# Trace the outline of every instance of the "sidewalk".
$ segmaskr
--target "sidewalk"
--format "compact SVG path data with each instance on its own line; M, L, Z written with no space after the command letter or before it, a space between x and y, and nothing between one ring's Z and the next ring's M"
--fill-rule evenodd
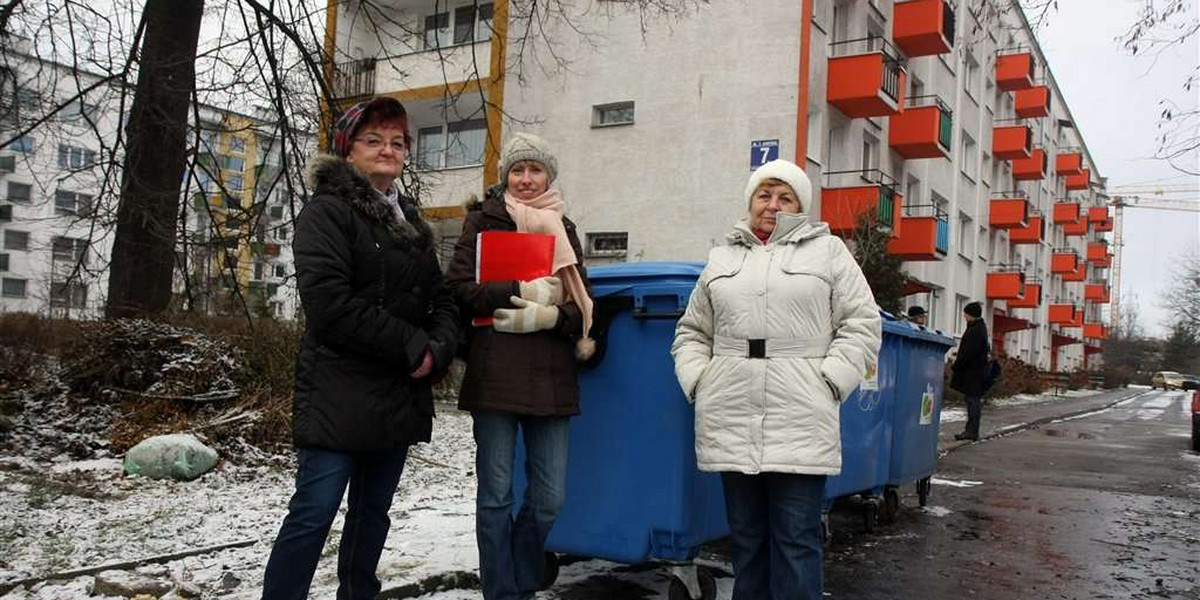
M1033 404L1005 407L994 407L985 405L983 409L980 442L1003 435L1020 431L1055 420L1079 415L1109 408L1120 402L1149 391L1149 389L1123 388L1099 392L1090 396L1070 398L1070 397ZM960 447L978 442L954 440L954 434L961 432L965 422L943 422L939 435L938 447L939 455L943 455Z

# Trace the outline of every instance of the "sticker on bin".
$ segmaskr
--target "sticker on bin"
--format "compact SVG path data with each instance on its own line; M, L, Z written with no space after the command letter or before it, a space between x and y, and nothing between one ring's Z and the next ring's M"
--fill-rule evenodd
M934 403L934 394L931 385L927 384L926 392L922 396L921 410L919 420L919 425L931 425L933 421Z
M878 364L869 364L864 374L864 379L860 386L861 391L879 391L878 372Z

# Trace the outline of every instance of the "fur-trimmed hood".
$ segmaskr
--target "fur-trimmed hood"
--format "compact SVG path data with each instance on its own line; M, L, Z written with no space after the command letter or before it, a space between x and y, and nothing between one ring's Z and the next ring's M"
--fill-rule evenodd
M307 165L307 179L315 198L319 196L332 196L349 205L366 218L385 226L397 239L423 245L432 243L432 233L428 225L421 219L415 201L402 195L398 197L406 222L397 219L391 207L383 200L367 178L352 167L345 159L329 154L318 154Z

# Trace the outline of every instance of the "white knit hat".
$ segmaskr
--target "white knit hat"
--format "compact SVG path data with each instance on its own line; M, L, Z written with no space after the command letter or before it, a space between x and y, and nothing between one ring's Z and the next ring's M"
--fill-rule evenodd
M522 161L534 161L543 165L549 177L549 182L553 182L557 176L557 161L550 148L549 144L542 138L532 134L524 133L514 133L504 146L501 157L500 172L502 181L506 181L509 172L516 163Z
M748 204L759 186L768 179L776 179L787 183L797 196L801 206L801 212L806 214L810 213L812 197L812 188L810 180L804 170L792 162L780 158L769 162L758 168L750 177L745 190L745 197Z

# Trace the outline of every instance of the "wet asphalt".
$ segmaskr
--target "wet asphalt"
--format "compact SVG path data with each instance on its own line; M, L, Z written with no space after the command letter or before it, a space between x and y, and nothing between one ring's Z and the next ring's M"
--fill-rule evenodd
M1145 392L1113 407L956 448L941 457L928 505L920 509L913 485L901 490L902 507L895 522L865 531L861 503L853 500L838 504L831 515L832 537L826 553L825 598L864 600L950 599L971 598L999 600L1200 599L1200 455L1188 451L1191 431L1190 396L1182 392ZM567 600L663 598L669 575L651 566L615 567L601 576L593 571L556 586L545 597ZM723 543L704 548L700 562L712 565L717 576L717 600L728 600L732 582Z

